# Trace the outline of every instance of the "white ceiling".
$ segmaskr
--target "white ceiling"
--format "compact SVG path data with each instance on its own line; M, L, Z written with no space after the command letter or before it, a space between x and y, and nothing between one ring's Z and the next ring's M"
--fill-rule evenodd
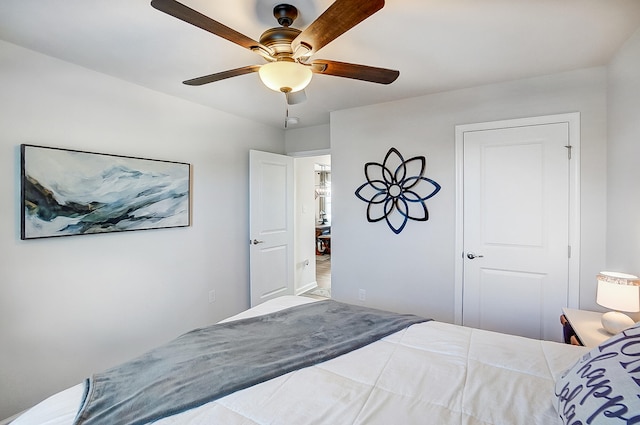
M299 127L328 123L330 111L389 101L449 90L554 73L606 64L624 42L640 25L640 0L388 0L384 8L322 49L313 58L343 61L400 70L400 78L388 86L317 74L306 90L308 101L289 107L289 114L300 118ZM148 0L0 0L0 39L136 84L274 126L283 127L286 108L284 96L264 87L255 73L197 87L182 85L183 80L248 65L265 63L258 55L152 8ZM182 0L184 4L256 40L266 28L278 26L272 15L273 6L285 1L259 0ZM332 0L289 0L301 13L293 26L302 30L331 4Z

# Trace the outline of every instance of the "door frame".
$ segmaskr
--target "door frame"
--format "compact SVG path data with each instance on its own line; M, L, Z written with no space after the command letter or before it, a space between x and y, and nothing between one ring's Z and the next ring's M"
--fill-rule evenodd
M580 112L560 114L459 125L455 127L456 196L455 253L454 288L454 323L459 325L463 323L464 267L463 257L464 253L464 150L464 136L466 132L548 124L563 123L568 124L571 159L569 163L569 221L568 272L569 278L567 300L569 308L579 308L580 239Z

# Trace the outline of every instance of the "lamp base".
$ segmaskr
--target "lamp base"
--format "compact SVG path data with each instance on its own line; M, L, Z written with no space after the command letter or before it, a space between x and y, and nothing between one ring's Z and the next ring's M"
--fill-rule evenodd
M614 335L628 328L634 324L634 321L628 316L620 312L614 311L610 311L602 315L601 322L605 330L610 334Z

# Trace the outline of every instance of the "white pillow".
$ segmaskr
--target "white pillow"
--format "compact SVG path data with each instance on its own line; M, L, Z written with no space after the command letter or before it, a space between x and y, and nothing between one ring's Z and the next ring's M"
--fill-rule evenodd
M630 328L610 338L583 356L556 381L555 392L557 399L556 407L561 419L566 424L640 424L640 321Z

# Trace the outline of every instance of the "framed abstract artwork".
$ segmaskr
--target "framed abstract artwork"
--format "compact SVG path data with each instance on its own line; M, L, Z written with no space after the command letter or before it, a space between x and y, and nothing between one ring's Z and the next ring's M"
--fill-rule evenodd
M190 226L190 164L186 163L131 157L23 144L21 148L21 240L29 239L178 227Z

